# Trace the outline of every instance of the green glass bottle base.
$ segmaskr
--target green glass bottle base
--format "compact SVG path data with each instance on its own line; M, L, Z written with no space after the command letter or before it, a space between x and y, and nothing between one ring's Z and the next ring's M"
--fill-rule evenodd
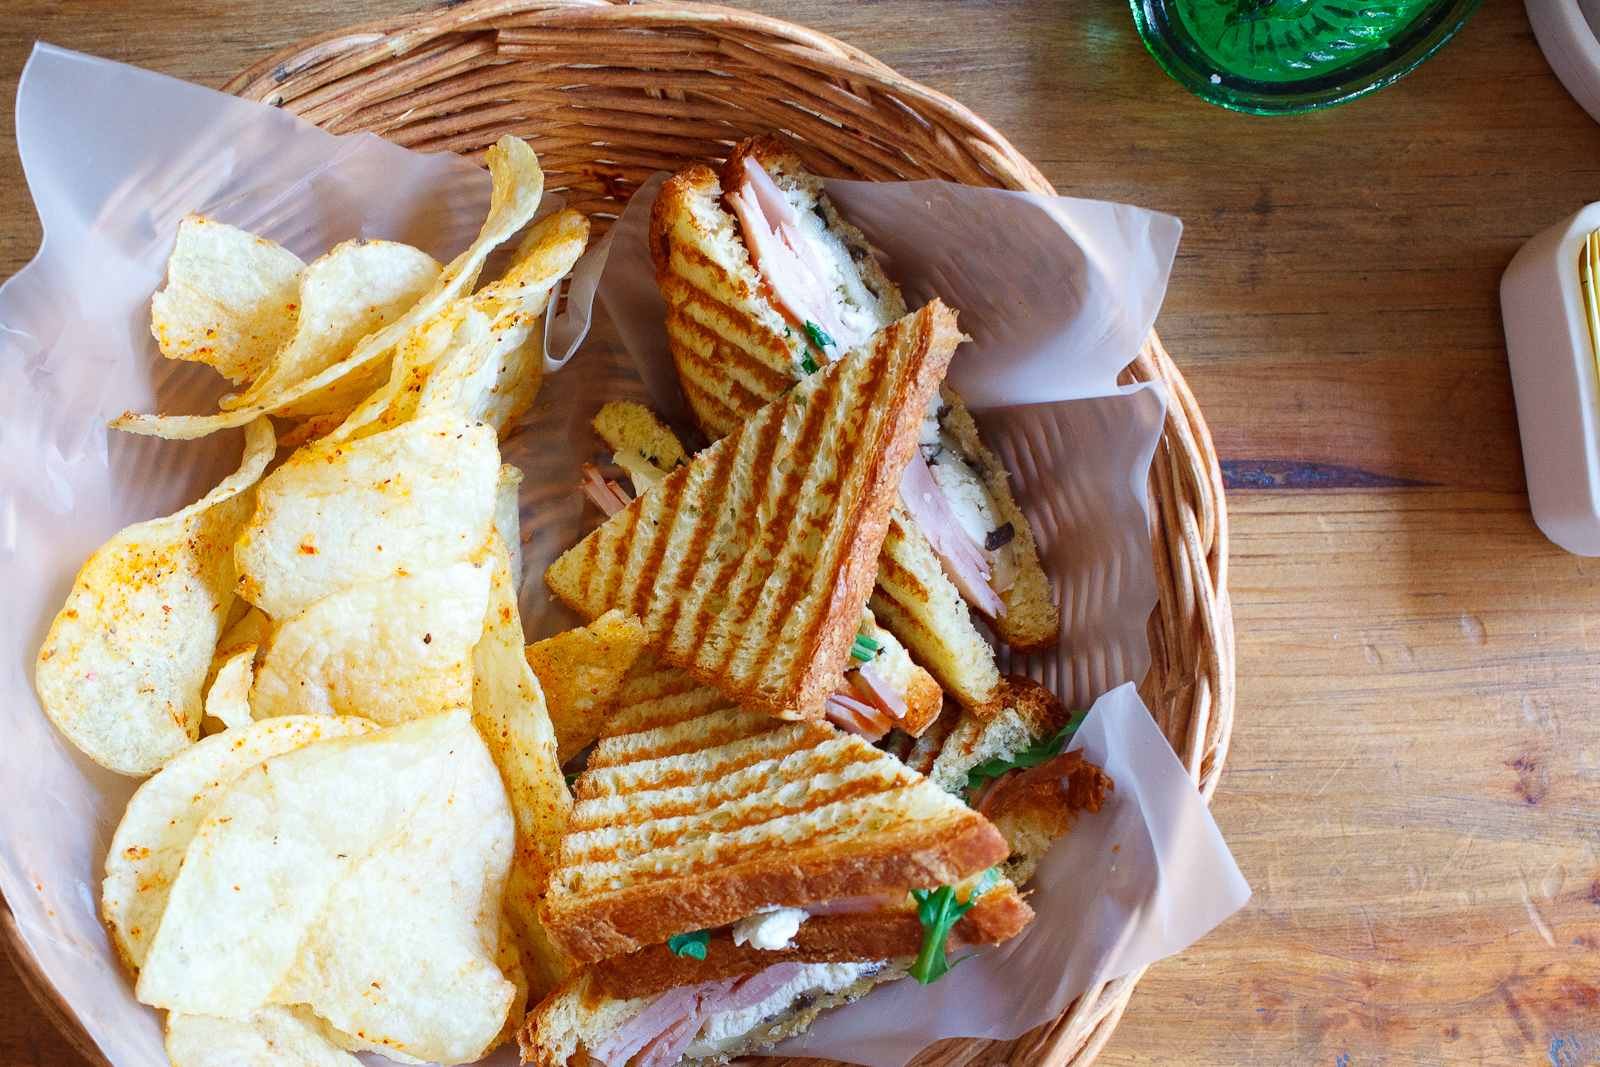
M1264 114L1293 113L1342 103L1393 82L1417 66L1447 41L1475 10L1481 0L1130 0L1135 21L1148 49L1170 76L1203 99L1235 110Z

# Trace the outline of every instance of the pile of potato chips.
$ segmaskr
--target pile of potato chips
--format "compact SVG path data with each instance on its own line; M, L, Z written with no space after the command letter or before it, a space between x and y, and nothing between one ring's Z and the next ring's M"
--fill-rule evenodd
M470 1063L514 1031L529 994L561 977L536 918L537 891L570 809L550 716L583 722L639 654L639 624L618 617L526 649L516 603L521 574L517 469L501 464L498 440L530 406L542 380L544 313L587 242L588 222L569 210L533 222L544 182L531 148L508 136L487 153L494 185L490 214L474 244L445 267L413 248L384 241L347 241L307 266L273 243L201 217L183 222L165 288L153 301L153 329L165 356L208 362L237 387L211 416L125 415L115 427L182 440L241 426L247 439L241 468L199 501L173 515L125 528L85 563L39 654L35 680L43 708L66 736L104 767L149 778L130 803L108 857L103 914L143 1002L168 1010L168 1052L177 1066L275 1060L354 1066L353 1051L373 1050L403 1062ZM526 227L527 234L502 278L476 287L488 253Z

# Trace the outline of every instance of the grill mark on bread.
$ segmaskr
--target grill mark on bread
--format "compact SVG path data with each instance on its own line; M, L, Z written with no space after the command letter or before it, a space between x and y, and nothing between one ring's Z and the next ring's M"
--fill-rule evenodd
M678 506L684 494L688 478L667 478L651 496L649 503L651 514L648 521L641 520L640 527L648 539L639 575L634 580L635 593L627 613L636 616L643 616L650 602L663 559L671 543L671 533L680 517ZM662 529L663 516L668 529Z
M782 693L793 680L795 656L790 658L786 669L774 678L774 658L781 658L781 652L765 629L749 625L771 578L798 547L791 533L810 477L817 464L797 465L781 473L775 494L769 487L770 481L764 480L754 513L747 520L760 526L755 550L746 555L735 580L736 596L711 628L720 634L743 633L745 646L753 642L755 656L766 658L768 670L756 678L753 689ZM791 455L810 456L823 435L822 429L833 409L816 402L820 387L806 392L810 380L796 388L797 395L808 396L799 437L788 444ZM699 662L720 673L727 671L735 654L745 650L731 642L718 642L727 646L719 659L709 663L702 657ZM782 436L783 418L769 417L766 428L774 443ZM793 598L786 600L768 599L773 607L795 603ZM736 687L729 695L738 700L743 696ZM775 556L770 549L774 543L780 546Z
M686 591L696 589L723 590L723 577L721 573L707 584L701 574L722 518L722 508L727 506L739 513L738 492L734 486L733 474L739 469L739 449L726 446L713 451L711 460L715 464L710 497L702 507L702 525L697 526L682 564L677 568L679 588ZM710 623L709 613L696 613L688 619L680 619L680 613L675 611L665 618L662 629L676 645L689 645L701 641ZM680 621L688 625L688 632L680 633ZM765 477L765 472L757 468L757 479ZM725 539L732 544L739 544L735 539ZM738 438L741 445L747 438Z
M713 841L779 819L811 814L831 805L843 805L878 794L899 784L879 774L851 776L839 772L850 767L849 761L835 758L812 771L802 804L791 801L787 782L772 783L770 774L775 768L758 764L746 769L757 774L725 776L748 785L740 792L709 791L712 795L697 799L683 794L705 791L692 786L653 791L654 797L627 796L629 803L622 811L588 812L567 830L575 851L585 865L639 859L675 848L681 842ZM720 808L706 813L704 805L719 804ZM590 838L608 839L590 847ZM830 774L836 781L817 781Z
M567 824L569 833L605 826L635 826L650 820L692 815L713 806L743 801L763 791L776 790L792 781L783 761L793 759L797 752L816 752L805 773L814 778L821 775L844 773L854 759L848 751L801 748L780 757L757 762L734 772L722 772L708 783L696 781L687 785L669 784L664 780L651 782L649 788L605 798L597 797ZM836 788L831 793L807 798L811 807L820 804L824 795L836 800L846 796L844 788ZM732 823L715 827L722 832L731 829ZM851 783L850 789L859 789L862 783Z
M840 557L855 540L870 502L865 499L874 479L868 478L848 506L848 525L841 536L834 540L832 552L825 558L820 556L809 574L801 568L791 568L784 588L774 596L777 603L787 603L797 598L805 585L814 584L813 593L831 608L838 590L847 583L848 575L842 571ZM875 448L876 442L886 436L893 438L895 428L888 420L872 418L889 384L891 367L885 365L875 371L869 363L862 382L852 387L871 396L859 429L860 437L875 439L863 442L860 446L881 456L882 449ZM832 610L812 616L799 635L786 638L807 645L816 644L834 620ZM825 498L838 498L843 488L838 485L839 472L836 468L830 477L813 490ZM885 331L887 343L899 344L900 326L896 324ZM824 525L822 551L828 551L827 529ZM782 621L774 640L785 640ZM844 389L840 389L840 405L844 403Z

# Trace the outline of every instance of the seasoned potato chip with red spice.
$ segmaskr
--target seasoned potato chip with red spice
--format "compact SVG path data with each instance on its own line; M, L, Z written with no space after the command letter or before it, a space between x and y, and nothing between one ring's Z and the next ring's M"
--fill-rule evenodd
M511 859L514 825L500 777L466 710L460 708L361 736L322 741L254 764L224 793L191 840L135 988L140 1001L175 1013L246 1021L266 1005L303 1005L364 1046L445 1065L474 1061L501 1035L518 991L500 970L501 898Z
M299 716L274 719L234 729L204 739L172 759L134 794L112 839L105 866L106 876L102 888L102 915L122 960L134 971L141 967L166 906L168 894L190 840L221 796L242 773L266 759L323 739L359 735L378 729L375 723L352 717Z
M219 222L192 215L180 223L176 245L168 264L167 285L152 298L152 331L164 356L208 363L236 384L256 378L293 334L298 317L298 281L304 266L300 259L273 242Z
M250 425L242 467L199 501L173 515L126 527L84 564L41 649L36 667L36 688L45 712L70 740L99 764L128 775L147 775L197 740L203 711L202 688L234 596L232 545L253 507L255 485L276 450L271 422L261 419Z
M471 706L473 685L473 650L483 633L490 591L490 569L485 551L474 559L423 572L362 583L326 596L276 629L249 695L249 707L257 720L277 715L361 715L388 726L449 708Z

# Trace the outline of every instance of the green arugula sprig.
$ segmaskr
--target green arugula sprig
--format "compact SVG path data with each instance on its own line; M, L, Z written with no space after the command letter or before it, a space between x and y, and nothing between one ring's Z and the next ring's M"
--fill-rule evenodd
M1035 767L1058 755L1086 717L1087 710L1075 711L1066 726L1049 738L1036 742L1006 757L995 757L969 770L966 790L968 803L987 779L1000 776L1013 769Z
M918 904L918 915L924 927L924 939L918 957L907 973L922 984L930 984L944 975L955 965L975 955L969 954L948 962L946 955L948 938L956 922L986 893L998 882L1000 876L997 868L990 868L984 872L964 903L957 902L954 886L945 886L932 890L911 890L911 894Z
M805 324L805 331L812 342L820 349L837 345L836 341L819 326L814 322L808 320Z
M687 956L703 961L706 957L710 930L702 930L694 932L671 936L668 942L669 948L675 955L681 957Z

